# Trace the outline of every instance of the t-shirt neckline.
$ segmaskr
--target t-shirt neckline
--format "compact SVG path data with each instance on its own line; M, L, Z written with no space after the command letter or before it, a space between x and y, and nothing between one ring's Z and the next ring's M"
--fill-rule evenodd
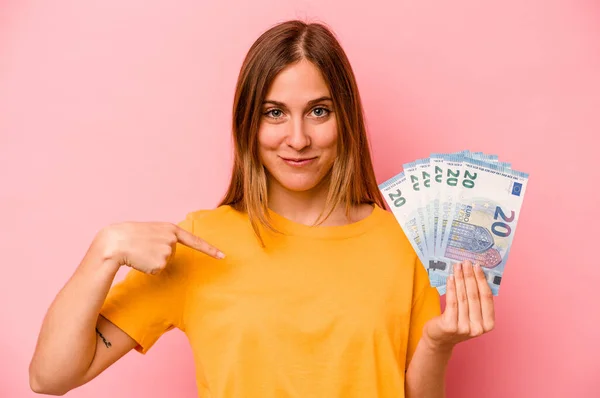
M329 226L316 225L314 226L302 224L286 218L270 209L268 209L268 215L275 229L287 235L320 238L340 239L359 235L363 234L374 226L379 223L385 211L376 204L373 204L373 209L370 214L358 221L343 225Z

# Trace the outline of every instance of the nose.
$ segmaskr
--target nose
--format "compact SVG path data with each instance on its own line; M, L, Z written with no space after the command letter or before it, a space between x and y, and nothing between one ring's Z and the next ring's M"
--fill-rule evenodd
M286 141L287 145L297 151L301 151L302 150L310 145L310 137L302 120L294 120L289 129Z

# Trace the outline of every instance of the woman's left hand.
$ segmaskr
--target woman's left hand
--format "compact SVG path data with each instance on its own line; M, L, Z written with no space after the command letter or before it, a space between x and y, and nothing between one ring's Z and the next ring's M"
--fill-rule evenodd
M451 350L456 344L491 331L494 327L495 320L493 295L480 266L472 266L471 262L466 261L454 265L454 274L447 279L446 306L444 313L426 323L423 336L434 350Z

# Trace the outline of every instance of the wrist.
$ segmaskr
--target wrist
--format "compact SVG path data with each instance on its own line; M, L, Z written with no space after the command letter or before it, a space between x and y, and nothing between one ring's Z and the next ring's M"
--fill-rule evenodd
M451 355L454 348L456 344L446 342L442 342L432 339L425 334L421 337L421 341L428 352L434 354L446 354Z
M120 253L111 233L109 228L106 227L98 232L92 243L91 249L100 262L101 267L116 273L120 268L122 264L120 259L124 257Z

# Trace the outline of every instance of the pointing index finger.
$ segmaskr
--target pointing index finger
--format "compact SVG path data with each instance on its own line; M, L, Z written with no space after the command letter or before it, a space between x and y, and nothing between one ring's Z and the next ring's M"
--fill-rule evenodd
M213 246L208 243L204 240L184 229L178 226L177 227L175 232L178 242L186 246L204 253L209 255L220 260L226 256L220 250Z

